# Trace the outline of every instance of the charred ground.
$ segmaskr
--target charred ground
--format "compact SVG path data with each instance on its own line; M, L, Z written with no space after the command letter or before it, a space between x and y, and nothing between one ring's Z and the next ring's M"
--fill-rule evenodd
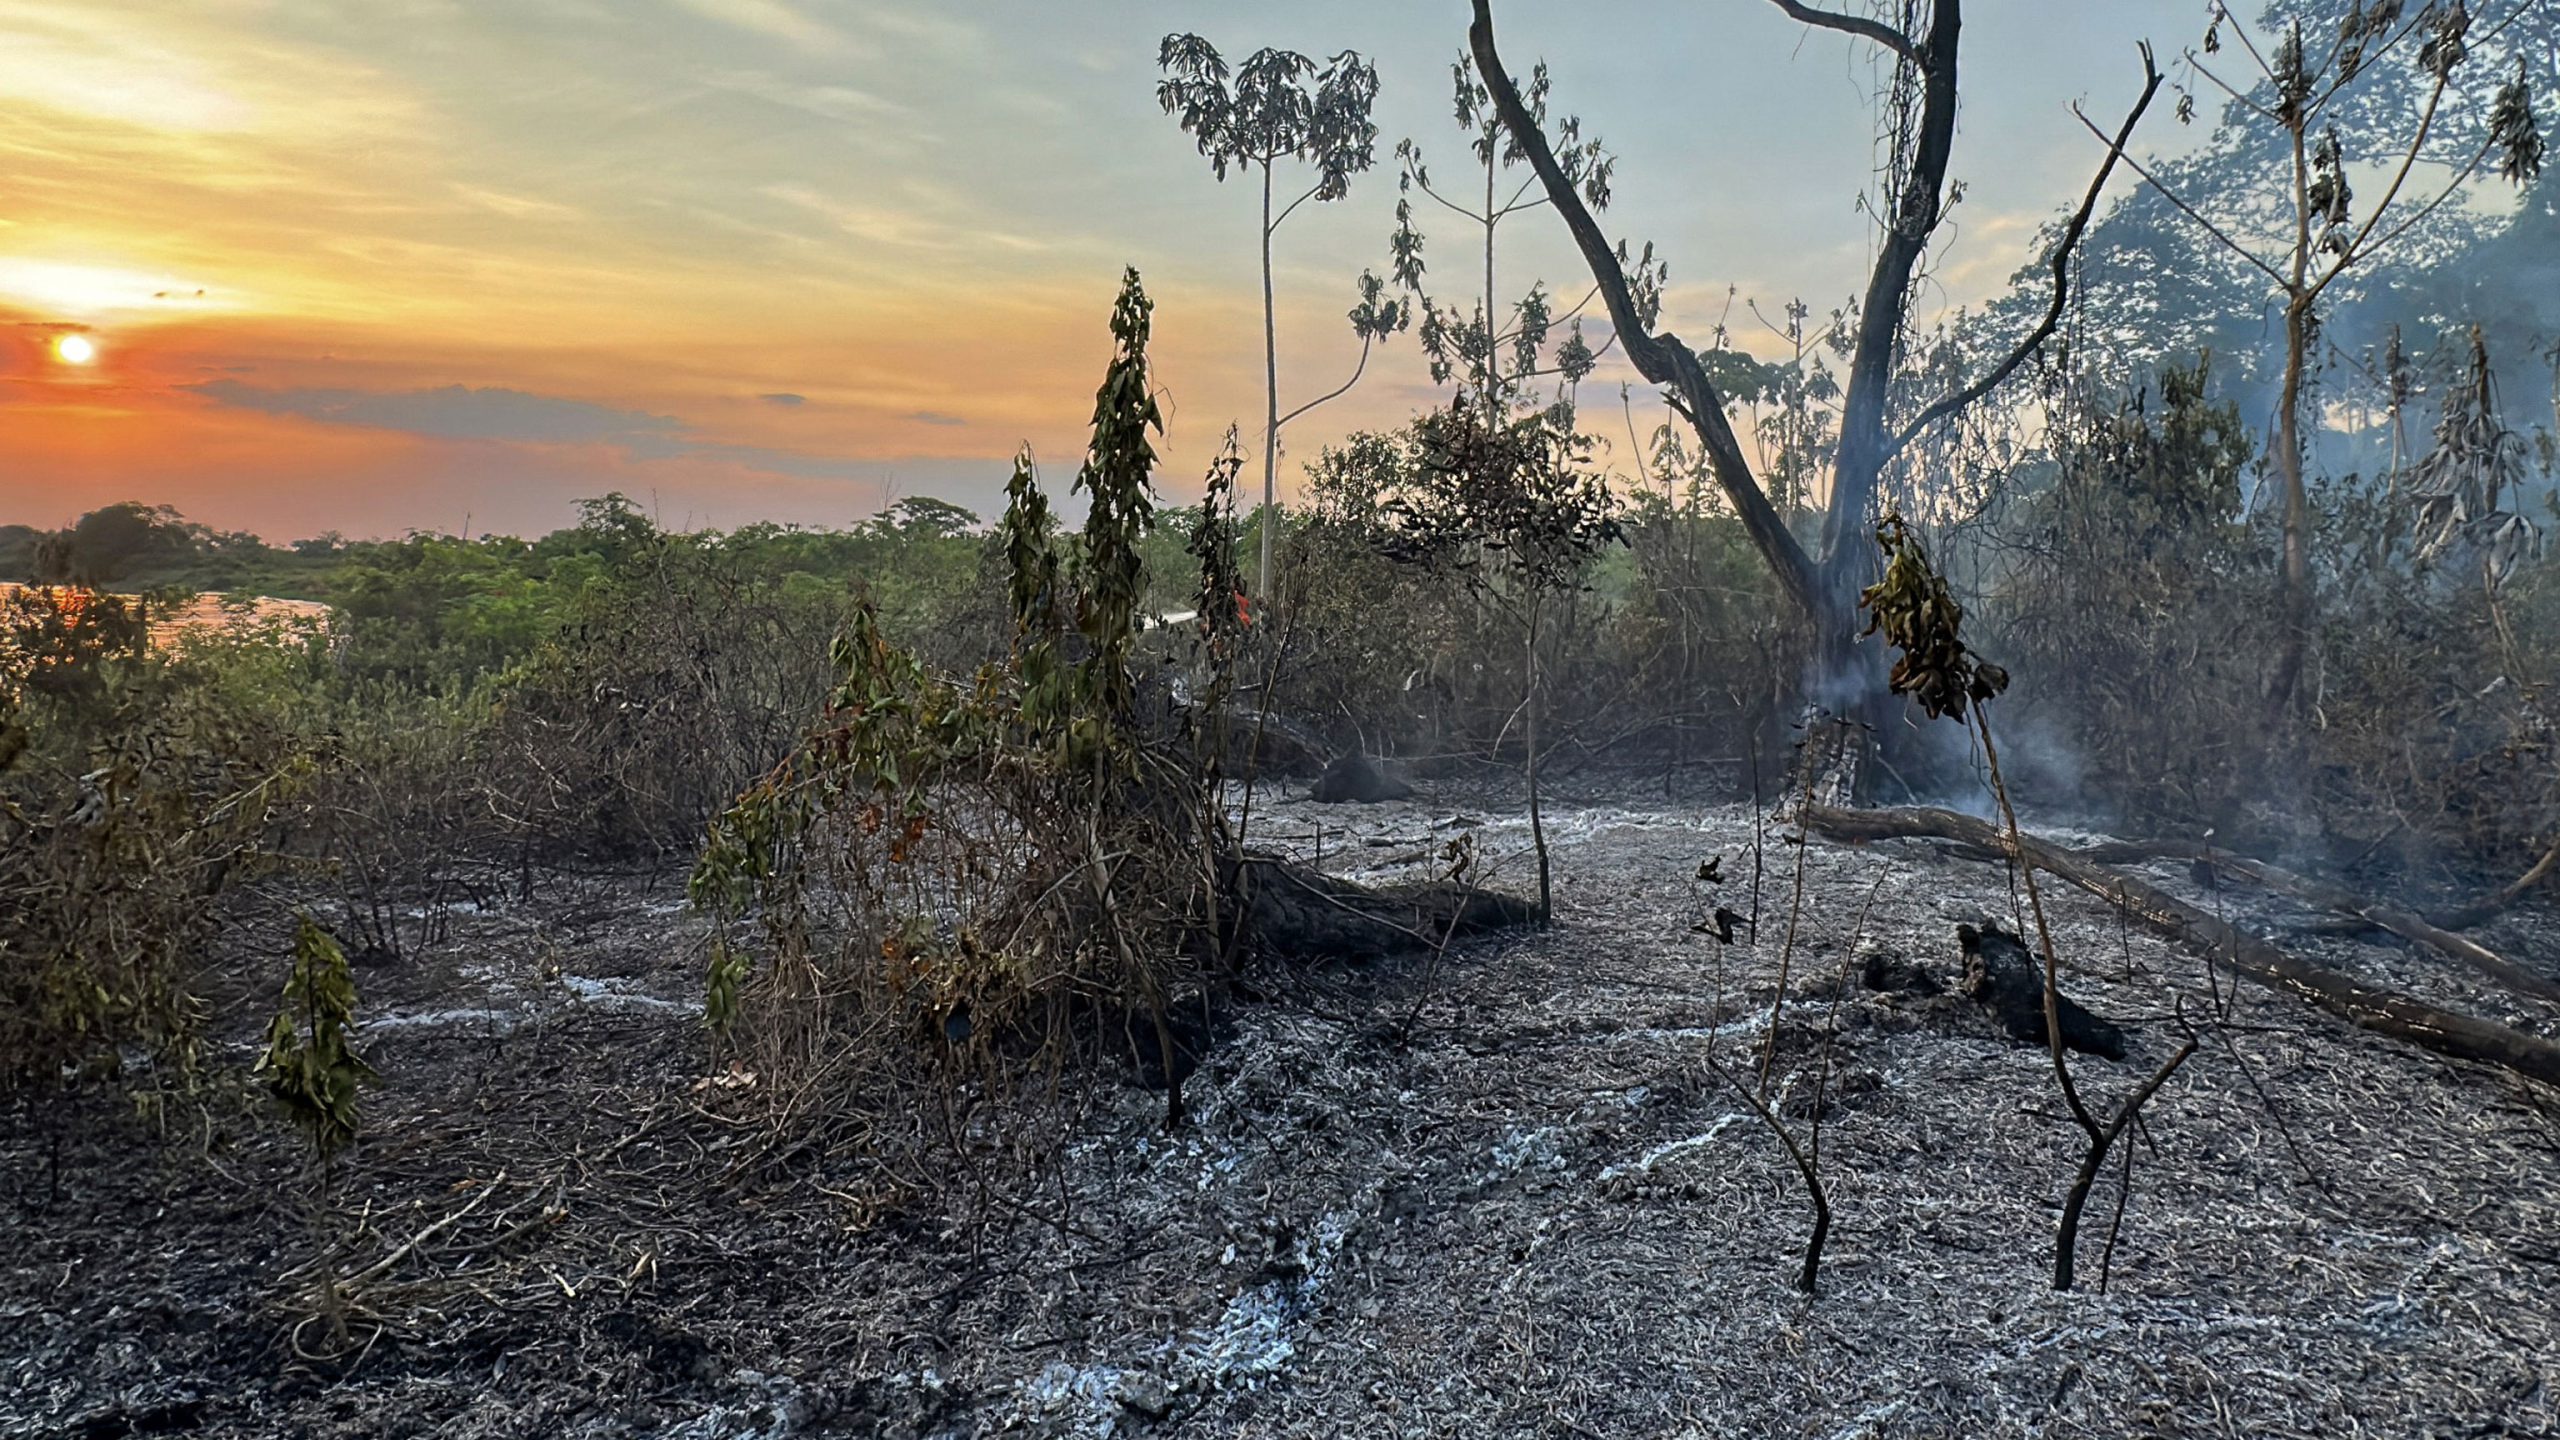
M1741 1069L1761 1060L1796 852L1764 817L1761 940L1698 935L1697 863L1713 854L1746 893L1756 816L1746 803L1665 800L1655 786L1581 794L1555 812L1558 924L1421 962L1256 974L1265 999L1228 1008L1189 1089L1187 1128L1163 1134L1160 1098L1124 1073L1070 1077L1067 1097L1014 1097L1073 1117L1062 1164L1028 1175L986 1150L897 1186L854 1156L779 1147L728 1103L759 1078L704 1068L697 922L676 913L671 879L595 879L453 917L445 940L408 961L365 971L367 1054L386 1076L363 1143L341 1159L336 1208L315 1216L298 1147L219 1105L164 1110L154 1145L112 1096L14 1112L7 1425L17 1434L415 1435L1240 1434L2532 1434L2554 1425L2560 1118L2527 1086L2381 1042L2229 978L2084 896L2051 900L2074 995L2130 1032L2127 1063L2082 1062L2084 1086L2118 1093L2175 1043L2169 1012L2230 997L2220 1037L2151 1104L2102 1290L2053 1294L2044 1273L2056 1203L2078 1153L2044 1059L1963 999L1872 992L1858 982L1866 955L1912 962L1954 988L1958 924L2015 917L2003 868L1912 843L1804 848L1805 893L1773 1063L1780 1110L1801 1123L1827 1060L1822 1162L1840 1227L1817 1296L1790 1286L1807 1214L1788 1156L1701 1056ZM1438 791L1361 810L1283 801L1263 835L1355 878L1461 827L1520 864L1496 796ZM2493 1003L2436 960L2360 941L2292 937L2342 968L2472 1007ZM293 1272L323 1254L346 1277L343 1351ZM2495 932L2520 952L2551 942L2549 917L2521 911ZM2308 918L2258 897L2230 897L2256 926ZM2520 1001L2509 1017L2549 1035L2560 1016Z

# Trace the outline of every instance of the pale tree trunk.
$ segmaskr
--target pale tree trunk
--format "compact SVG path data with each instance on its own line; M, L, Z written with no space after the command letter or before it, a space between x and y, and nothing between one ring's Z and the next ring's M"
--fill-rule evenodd
M1276 527L1276 463L1279 422L1276 373L1276 319L1272 257L1272 167L1267 158L1263 165L1262 221L1260 237L1266 348L1266 424L1263 499L1259 520L1261 532L1256 598L1267 611L1272 602L1274 535Z
M1482 316L1485 329L1481 377L1482 401L1489 426L1498 426L1502 418L1502 408L1498 399L1499 377L1497 341L1495 262L1496 228L1495 206L1498 146L1486 162Z
M1528 680L1525 710L1526 768L1530 818L1538 871L1538 919L1542 926L1552 918L1551 875L1549 849L1543 830L1539 777L1539 739L1540 681L1539 652L1541 605L1533 595L1528 608L1527 676Z
M2301 302L2288 303L2286 319L2286 362L2273 455L2280 490L2282 535L2282 595L2277 668L2269 683L2269 705L2281 717L2297 704L2313 618L2313 600L2308 548L2309 518L2300 433L2300 395L2307 358L2309 318Z
M2269 709L2280 720L2294 711L2314 615L2308 548L2308 505L2302 453L2300 402L2306 378L2314 293L2309 286L2312 245L2306 137L2297 123L2291 134L2296 210L2296 231L2286 295L2286 356L2272 451L2281 500L2282 575L2277 663L2268 688Z

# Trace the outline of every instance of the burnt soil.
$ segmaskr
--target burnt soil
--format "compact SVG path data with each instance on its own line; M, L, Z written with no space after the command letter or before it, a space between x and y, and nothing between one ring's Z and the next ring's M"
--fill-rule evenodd
M1958 994L1957 923L2018 920L2006 870L1919 844L1795 846L1745 804L1663 801L1659 791L1554 804L1558 923L1415 962L1260 975L1187 1085L1188 1125L1164 1134L1162 1097L1114 1070L1072 1076L1087 1115L1051 1171L925 1191L886 1184L856 1155L777 1142L730 1103L762 1079L710 1066L699 1014L702 924L679 905L679 877L550 878L531 902L434 910L435 942L359 970L366 1055L383 1076L324 1206L295 1138L241 1088L275 961L239 962L200 1093L145 1106L99 1085L17 1104L0 1133L0 1436L753 1436L2515 1436L2560 1434L2560 1102L2501 1075L2448 1064L2225 979L2082 894L2047 890L2072 996L2128 1032L2126 1060L2074 1059L2092 1103L2108 1109L2178 1046L2182 1005L2203 1043L2144 1113L2121 1222L2114 1164L2089 1208L2077 1292L2049 1288L2055 1219L2083 1149L2041 1049L2016 1043ZM1450 836L1472 831L1516 886L1530 874L1509 797L1431 791L1387 806L1264 805L1260 840L1358 879L1422 879ZM2553 1035L2560 1013L2493 993L2408 949L2300 932L2281 901L2200 893L2182 865L2141 872L2339 968ZM1742 1096L1765 1066L1775 1112L1818 1151L1836 1220L1817 1295L1792 1286L1810 1215L1793 1161ZM2518 912L2479 932L2512 960L2560 969L2552 917ZM1761 921L1727 947L1692 927L1719 905L1752 915ZM1918 968L1942 993L1867 989L1857 977Z

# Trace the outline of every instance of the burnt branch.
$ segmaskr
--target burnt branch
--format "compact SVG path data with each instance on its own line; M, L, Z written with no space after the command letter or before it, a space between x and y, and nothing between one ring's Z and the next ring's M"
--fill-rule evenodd
M1489 0L1475 0L1469 39L1477 67L1506 131L1525 154L1591 270L1615 330L1636 369L1651 383L1668 388L1706 450L1712 475L1732 503L1750 537L1798 608L1809 617L1822 618L1826 605L1813 562L1774 509L1757 480L1731 426L1723 400L1691 349L1673 333L1653 333L1640 312L1617 247L1612 246L1520 95L1497 51Z
M2440 1008L2399 992L2376 987L2302 959L2139 880L2032 837L2020 837L2021 860L2124 908L2135 920L2211 954L2218 965L2272 991L2294 996L2352 1025L2449 1058L2499 1067L2524 1078L2560 1089L2560 1043L2503 1024ZM1859 842L1898 838L1931 838L1955 841L1983 852L2005 853L2006 839L1984 821L1941 809L1919 808L1855 811L1817 805L1808 813L1810 827L1836 840Z
M1798 0L1772 0L1775 4L1791 18L1811 27L1830 30L1868 40L1891 50L1904 59L1917 63L1920 58L1920 48L1917 42L1899 30L1872 19L1829 12L1803 4Z
M1918 417L1900 431L1886 451L1882 462L1886 467L1927 427L1972 405L2000 385L2053 335L2068 305L2069 267L2116 164L2125 154L2130 135L2151 104L2163 80L2148 41L2140 45L2146 85L2113 138L2101 166L2051 254L2052 292L2047 310L2036 327L2013 348L2003 360L1978 381L1926 407Z

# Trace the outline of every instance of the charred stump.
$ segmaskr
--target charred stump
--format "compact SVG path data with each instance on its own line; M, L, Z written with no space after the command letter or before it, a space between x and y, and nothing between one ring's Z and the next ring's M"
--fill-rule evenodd
M1328 765L1314 783L1310 797L1318 803L1379 803L1410 798L1414 792L1413 787L1376 758L1360 752L1355 751L1341 756Z
M1962 993L1986 1010L2011 1039L2043 1049L2049 1046L2041 966L2020 938L1988 922L1983 926L1959 925L1956 933L1965 958ZM2123 1028L2096 1015L2066 995L2057 993L2055 1000L2061 1043L2069 1050L2121 1061L2127 1052Z

